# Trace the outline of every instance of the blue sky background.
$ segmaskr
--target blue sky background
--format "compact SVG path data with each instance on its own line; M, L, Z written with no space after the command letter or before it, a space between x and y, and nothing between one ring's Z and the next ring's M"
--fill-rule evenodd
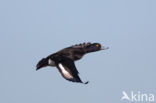
M152 93L156 95L156 85L155 81L156 75L156 29L156 0L1 0L0 3L0 75L0 103L76 103L117 103L124 102L120 100L123 91L130 92L131 90L136 91L141 91L141 93ZM79 43L83 43L84 42L99 42L105 46L109 46L110 50L92 53L87 55L79 61L76 62L77 69L79 70L81 79L85 81L89 80L91 82L87 85L74 83L64 80L58 72L56 68L47 67L38 71L35 70L37 62L42 58L63 48Z

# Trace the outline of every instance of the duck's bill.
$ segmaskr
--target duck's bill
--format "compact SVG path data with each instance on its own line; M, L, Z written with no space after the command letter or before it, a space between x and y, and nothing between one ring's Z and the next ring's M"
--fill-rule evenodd
M101 46L101 50L106 50L110 48L108 47Z

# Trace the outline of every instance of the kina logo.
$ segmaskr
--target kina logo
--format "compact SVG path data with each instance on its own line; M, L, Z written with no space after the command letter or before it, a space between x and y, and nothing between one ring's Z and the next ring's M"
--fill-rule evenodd
M134 92L135 91L131 91L129 94L124 91L122 91L122 95L121 99L122 101L125 100L133 102L154 102L154 94L150 93L141 93L140 91Z

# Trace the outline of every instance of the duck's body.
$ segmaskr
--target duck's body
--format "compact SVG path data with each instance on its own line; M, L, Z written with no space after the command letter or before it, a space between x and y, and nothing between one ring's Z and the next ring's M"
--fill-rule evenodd
M87 46L91 44L89 43L86 44L86 43L82 44L76 45L69 47L65 48L61 50L56 53L57 54L64 56L74 61L81 59L87 52L86 49Z
M50 55L46 58L41 59L37 65L37 69L35 70L37 70L43 67L48 66L56 66L61 74L64 78L70 81L83 83L79 77L78 74L78 72L75 66L74 61L81 59L86 53L93 52L101 50L107 49L109 48L102 48L102 46L98 43L92 43L94 44L88 43L86 43L82 44L76 45L69 47L65 48L55 53ZM84 83L86 84L89 82Z

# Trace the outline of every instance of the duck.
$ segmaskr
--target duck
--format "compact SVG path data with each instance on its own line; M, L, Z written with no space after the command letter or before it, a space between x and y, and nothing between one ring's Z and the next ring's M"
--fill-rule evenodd
M110 47L105 47L103 46L99 43L92 43L88 42L88 43L77 44L63 49L46 57L47 58L43 58L37 63L36 68L36 70L38 70L45 67L49 66L56 67L61 74L63 78L64 78L69 81L79 83L88 84L89 81L84 82L80 79L78 70L77 69L74 62L81 59L85 54L98 51L103 50L105 50L109 48Z

